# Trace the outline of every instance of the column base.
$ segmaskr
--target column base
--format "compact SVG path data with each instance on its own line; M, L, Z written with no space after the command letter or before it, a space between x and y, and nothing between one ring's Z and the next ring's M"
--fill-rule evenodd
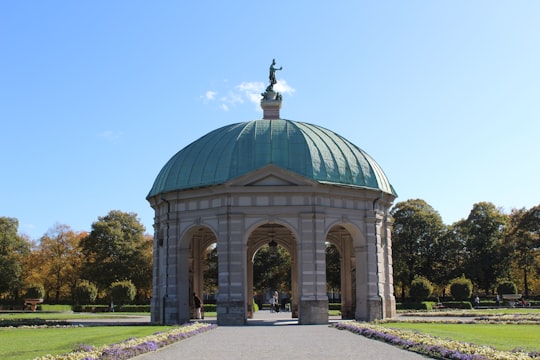
M299 318L298 323L301 325L307 325L328 324L328 300L300 300L299 305Z
M217 321L218 325L244 325L247 323L246 314L246 310L243 301L229 301L225 302L218 302L217 307Z

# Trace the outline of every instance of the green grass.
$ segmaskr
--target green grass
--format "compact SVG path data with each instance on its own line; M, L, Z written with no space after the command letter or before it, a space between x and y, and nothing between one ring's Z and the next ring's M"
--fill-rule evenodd
M2 339L0 347L0 359L16 359L25 360L48 354L61 354L73 351L75 345L83 344L88 345L106 345L118 342L133 337L142 337L158 332L168 330L172 326L97 326L95 327L63 328L0 328L0 338Z
M98 313L94 314L90 313L58 313L36 312L29 312L27 313L0 313L0 320L27 319L33 319L37 318L45 320L59 320L82 319L87 319L122 318L126 318L134 315L137 316L149 316L149 313Z
M392 328L413 330L446 339L450 339L458 341L491 346L499 350L503 350L507 351L519 348L529 351L540 351L540 333L538 325L489 324L452 324L430 323L383 323L381 326Z
M501 315L506 314L540 314L540 309L534 308L504 308L502 309L487 309L471 310L472 315L473 314L478 313L497 314Z

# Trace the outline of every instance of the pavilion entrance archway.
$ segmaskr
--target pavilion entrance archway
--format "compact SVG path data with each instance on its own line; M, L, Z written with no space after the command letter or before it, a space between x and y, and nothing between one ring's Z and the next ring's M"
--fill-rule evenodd
M205 286L205 273L208 266L215 266L216 280L216 291L218 287L217 265L219 260L219 252L217 261L215 263L207 264L208 253L217 247L217 240L215 235L208 227L198 226L197 228L190 231L187 236L189 240L189 252L190 254L188 263L189 267L189 298L190 318L195 318L193 293L197 294L205 304L209 296L213 296L215 301L215 292L211 293L206 291Z
M249 235L247 245L247 284L247 297L248 301L246 318L253 318L254 312L253 306L254 292L254 260L258 251L268 245L269 256L273 256L272 251L278 251L278 246L283 248L290 254L290 272L291 276L290 289L269 289L273 292L274 290L286 290L287 295L282 291L280 291L280 298L286 295L288 299L290 312L292 318L298 318L298 278L297 257L296 253L297 243L296 238L291 230L286 226L275 223L266 223L255 228ZM264 296L267 294L258 294Z
M351 234L343 225L335 225L328 232L326 240L328 244L334 246L339 254L340 297L341 307L341 315L342 319L354 319L356 308L356 260L353 243L353 239ZM328 263L326 265L328 270Z

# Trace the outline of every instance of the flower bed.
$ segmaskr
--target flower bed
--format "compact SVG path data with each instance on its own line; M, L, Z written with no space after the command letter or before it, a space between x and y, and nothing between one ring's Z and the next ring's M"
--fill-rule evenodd
M452 340L445 340L427 335L417 333L412 331L391 329L371 324L352 321L350 322L343 322L334 324L333 327L342 330L347 330L359 335L374 339L380 340L405 349L437 359L461 359L482 360L486 359L515 360L523 360L534 359L538 354L528 354L524 352L516 351L509 352L497 350L491 347L459 342Z
M64 326L70 326L69 322L63 321L48 321L37 318L32 319L11 319L3 320L5 319L0 320L0 327L43 327Z
M540 325L540 313L524 313L506 314L483 312L477 312L473 313L469 312L419 312L417 313L403 313L399 319L392 319L380 321L381 322L430 322L455 323L462 323L509 324L525 324L529 325L533 324ZM423 320L424 317L428 320Z
M78 345L76 349L70 353L59 355L47 355L35 358L35 360L107 360L128 359L144 353L157 350L162 347L215 328L216 324L196 323L191 323L163 332L156 333L152 335L139 338L133 338L114 344L95 347L86 345Z

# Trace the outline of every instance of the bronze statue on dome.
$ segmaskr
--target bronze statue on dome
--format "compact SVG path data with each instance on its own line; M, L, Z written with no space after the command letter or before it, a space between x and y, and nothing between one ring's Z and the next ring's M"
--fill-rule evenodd
M274 58L271 65L270 64L269 73L269 78L270 84L268 88L268 89L272 90L273 89L273 85L277 83L275 72L279 70L281 71L282 69L282 67L278 68L275 67L276 63Z

